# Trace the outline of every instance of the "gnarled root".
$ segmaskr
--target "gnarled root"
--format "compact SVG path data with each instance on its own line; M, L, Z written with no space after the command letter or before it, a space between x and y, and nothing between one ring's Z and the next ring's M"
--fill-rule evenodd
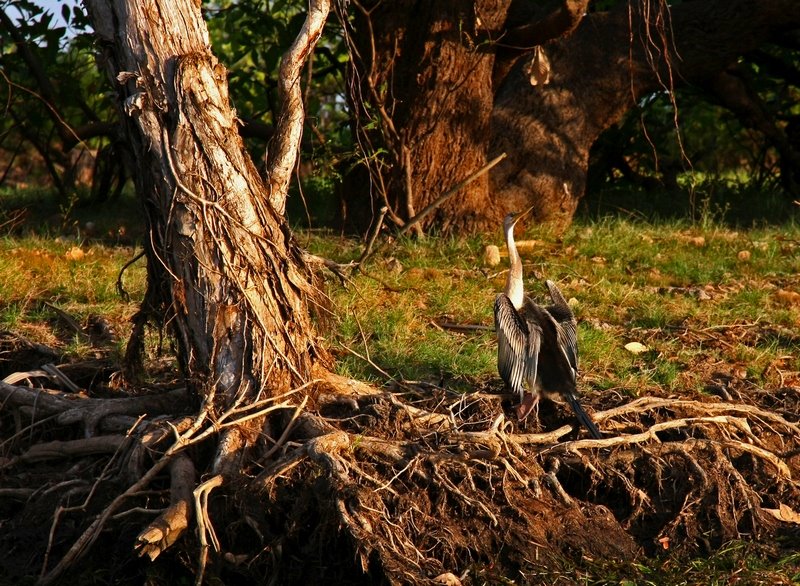
M735 538L763 539L796 520L800 505L800 427L784 415L753 405L645 397L593 414L607 438L583 439L574 425L551 425L551 432L524 433L501 396L478 393L462 394L404 383L398 393L316 371L314 385L210 417L208 412L167 419L133 418L126 402L124 411L103 409L91 399L35 389L0 387L7 409L22 410L0 472L13 476L33 463L102 460L104 481L115 479L129 488L108 502L53 568L42 575L41 584L54 583L81 558L108 524L118 522L123 502L132 515L154 514L150 501L137 496L159 485L168 469L170 490L165 509L135 539L140 554L155 560L195 524L200 548L196 575L231 567L257 581L271 575L275 583L310 583L326 577L380 574L392 583L419 583L444 575L470 575L484 581L518 579L559 566L576 552L593 558L623 560L665 549L694 554ZM36 443L34 432L62 421L61 412L85 414L70 420L73 429L85 424L90 411L104 415L88 428L112 433L106 436ZM224 473L195 487L200 453L206 453L202 471L214 472L213 453ZM35 491L19 482L2 492L35 500ZM79 488L89 504L98 482L86 478ZM57 537L70 513L62 507L50 531ZM107 422L133 420L124 436ZM75 486L54 477L52 491L67 490ZM226 507L236 502L233 532ZM217 488L225 497L211 502L210 493Z
M193 510L193 493L196 483L196 474L194 464L186 455L178 454L169 465L170 475L170 506L144 529L137 538L136 547L140 556L147 555L151 561L155 559L178 539L188 527Z

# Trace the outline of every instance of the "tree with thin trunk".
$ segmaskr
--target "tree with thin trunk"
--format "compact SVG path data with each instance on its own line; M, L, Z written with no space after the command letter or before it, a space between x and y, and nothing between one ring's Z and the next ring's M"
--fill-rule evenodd
M133 360L141 355L147 321L157 319L170 330L190 399L194 399L203 418L221 429L210 473L229 480L240 475L240 464L260 436L265 419L259 408L310 383L314 364L325 361L325 352L318 346L311 311L323 301L282 213L304 123L299 81L303 61L318 39L330 8L327 0L313 2L302 32L284 58L281 69L283 107L268 166L269 181L263 181L238 135L238 120L227 93L226 70L211 53L207 29L197 3L190 0L171 0L140 2L121 0L86 0L102 53L101 57L117 95L136 168L135 183L146 213L148 286L145 303L136 318L127 356ZM140 537L142 547L153 558L185 529L189 507L183 506L179 516L171 509ZM185 459L175 459L183 476L195 474ZM54 580L60 567L50 573Z
M226 70L210 52L206 26L198 9L191 1L137 2L90 0L88 4L107 69L118 94L137 167L136 187L143 200L147 221L148 303L136 323L155 313L168 324L176 340L179 363L191 391L214 418L236 404L247 404L276 396L309 381L312 364L322 356L316 342L310 311L318 296L307 267L282 215L304 115L299 96L299 73L305 54L317 39L329 9L325 0L315 4L302 35L283 61L284 99L283 120L269 162L269 182L263 181L237 134L238 120L227 95ZM224 435L218 460L218 471L227 471L247 444L246 433L237 427ZM135 349L141 343L140 328L132 342Z

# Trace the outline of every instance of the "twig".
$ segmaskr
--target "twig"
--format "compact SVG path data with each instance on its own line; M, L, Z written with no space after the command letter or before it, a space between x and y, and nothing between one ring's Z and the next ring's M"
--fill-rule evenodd
M398 236L402 236L453 195L470 183L487 172L508 156L506 153L502 153L491 161L475 172L443 193L416 215L407 222L398 233Z
M414 206L414 199L413 186L411 172L411 161L410 150L403 144L400 145L400 150L403 161L403 166L406 190L406 206L409 218L414 218L416 214ZM418 223L412 227L414 227L417 237L423 237L423 232Z
M59 382L70 391L74 393L79 393L82 389L57 367L53 364L49 363L42 366L41 368L56 381Z
M44 302L43 305L53 311L60 318L84 341L88 340L89 336L84 332L81 326L70 314L56 306L48 302Z
M209 544L206 536L209 535L216 552L220 550L219 543L208 515L208 496L213 489L223 484L223 475L216 475L198 486L193 492L195 503L195 508L197 524L197 531L200 544L200 553L198 563L198 567L195 585L198 586L202 585L204 573L208 555Z
M375 227L372 231L368 239L366 247L358 261L359 266L372 254L372 250L376 239L379 234L383 224L388 208L387 206L382 206L379 211L379 216L376 222Z
M123 276L126 270L141 258L145 256L145 251L144 249L123 265L118 274L116 285L117 292L123 300L127 302L130 301L130 295L125 289L123 283Z
M431 324L441 329L457 331L494 331L494 327L478 324L460 324L448 322L439 322L431 321Z
M305 395L300 405L298 405L289 422L285 427L281 435L269 451L264 455L263 459L266 460L284 444L290 433L293 427L295 422L304 408L308 400L308 395Z
M504 159L508 154L503 153L484 166L450 188L443 193L401 227L395 236L400 237L404 235L448 199L467 185L491 169ZM383 240L378 246L373 248L373 252L376 253L386 245L387 241ZM363 262L371 255L363 255L359 262Z

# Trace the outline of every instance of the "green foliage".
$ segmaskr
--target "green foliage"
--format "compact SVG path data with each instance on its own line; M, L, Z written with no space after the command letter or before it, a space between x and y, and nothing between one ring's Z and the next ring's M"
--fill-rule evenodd
M81 194L75 183L74 164L70 150L77 142L76 129L87 125L116 119L116 112L107 92L107 80L100 74L95 61L95 47L85 14L77 5L63 4L60 11L61 18L68 26L58 25L55 14L27 0L5 0L0 3L0 66L5 84L4 115L0 122L0 160L5 165L0 180L22 185L44 185L52 183L63 202ZM83 144L91 148L98 148L108 142L95 137Z
M797 153L800 148L800 87L793 80L800 69L800 50L772 45L766 46L740 59L735 70L730 75L745 87L751 103L743 106L748 115L726 108L712 91L694 86L684 86L648 95L616 125L605 132L594 146L590 165L589 200L584 203L584 211L606 213L616 207L629 210L653 210L662 217L689 217L695 222L704 222L709 214L726 216L726 220L737 225L751 217L756 207L766 219L782 221L787 213L797 213L787 195L797 195L798 174L789 151Z

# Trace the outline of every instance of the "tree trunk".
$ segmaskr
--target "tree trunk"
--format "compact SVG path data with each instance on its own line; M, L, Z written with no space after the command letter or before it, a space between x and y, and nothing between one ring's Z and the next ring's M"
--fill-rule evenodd
M781 31L796 27L800 19L800 4L787 0L760 2L719 0L712 2L688 2L667 9L658 2L639 2L629 9L626 4L611 12L587 15L574 34L545 46L552 70L551 84L532 87L521 63L517 64L497 93L492 119L491 153L508 152L510 156L494 169L491 175L491 188L498 207L512 209L534 204L535 219L564 227L569 224L585 189L589 150L600 134L618 121L643 96L654 91L670 91L682 84L706 82L725 69L737 56L757 47Z
M403 0L394 2L354 2L351 36L353 107L356 131L371 177L370 188L373 193L356 193L349 199L348 220L362 227L383 204L389 208L389 219L401 226L444 192L484 166L487 161L489 122L493 98L491 79L494 57L479 36L483 28L500 29L510 0L479 0L467 3L456 0L438 2ZM483 213L489 206L488 179L485 173L459 190L421 223L422 229L434 224L446 231L459 231L474 222L476 213ZM386 152L377 160L371 156L382 148ZM369 196L374 202L370 209L362 203Z
M228 99L226 71L210 52L208 33L197 3L192 0L169 0L141 2L118 0L88 0L95 31L103 46L105 65L115 85L137 167L135 181L146 212L148 236L146 246L149 286L146 312L160 311L176 341L178 361L189 386L214 418L234 404L244 404L281 394L308 381L312 365L319 355L309 308L317 294L291 233L281 214L286 182L274 186L270 193L249 157L237 132L238 121ZM245 447L247 434L237 426L223 438L215 471L227 472L234 455Z
M504 213L533 205L537 220L567 227L585 190L589 149L600 134L618 121L644 95L706 80L724 70L738 56L799 25L800 4L792 0L686 2L670 7L661 0L621 3L611 12L586 13L587 1L567 0L541 5L518 1L462 3L418 3L410 2L383 3L355 12L353 40L358 98L370 106L361 113L360 146L370 154L386 148L385 167L372 166L373 210L387 203L401 224L414 211L493 157L506 152L507 158L490 172L488 182L475 182L451 199L424 224L447 232L496 230ZM532 84L530 71L535 47L549 62L549 81Z

